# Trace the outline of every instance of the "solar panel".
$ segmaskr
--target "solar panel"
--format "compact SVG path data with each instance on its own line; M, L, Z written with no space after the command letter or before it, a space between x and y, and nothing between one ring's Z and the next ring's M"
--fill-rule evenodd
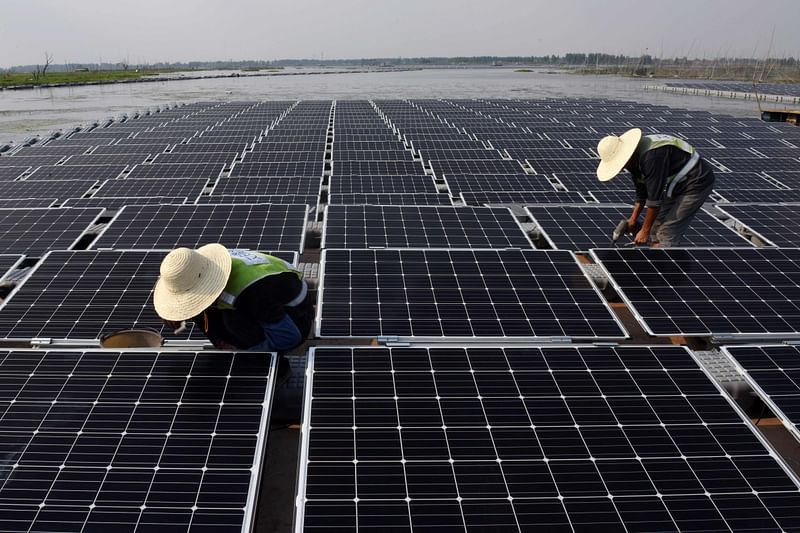
M218 180L213 190L213 196L234 195L283 195L288 194L311 195L319 195L321 187L321 178L315 177L291 177L276 178L242 177L233 177Z
M734 172L730 173L716 172L715 177L714 189L720 191L753 189L760 190L773 190L781 188L773 182L761 175L751 172Z
M189 205L128 205L122 209L92 245L92 249L151 249L183 247L195 248L210 242L218 242L229 248L260 250L291 251L302 252L304 242L308 208L305 204L299 205L266 204L250 205Z
M623 173L619 175L613 180L600 183L595 172L590 173L559 173L554 175L563 185L567 190L584 191L591 191L600 188L604 191L635 191L635 187L629 174Z
M800 413L797 408L800 404L800 384L798 380L798 371L800 371L800 350L797 346L777 345L754 345L750 346L726 346L721 349L732 358L756 393L783 422L787 429L800 439Z
M21 255L7 254L0 254L0 280L2 280L7 274L18 266L25 257Z
M328 199L328 205L349 205L362 204L385 205L452 205L451 197L447 194L429 193L402 193L398 194L364 193L347 193L343 194L331 194Z
M110 180L103 183L93 196L94 198L111 197L153 197L157 196L184 197L193 201L206 186L206 180L193 178L165 178L161 179L134 179Z
M18 178L27 171L32 168L28 166L0 166L0 181L11 181ZM1 165L4 161L0 161Z
M126 205L147 205L170 204L182 204L186 202L186 197L175 197L150 196L146 197L97 197L73 199L67 199L61 205L64 207L101 207L112 210L118 209Z
M90 188L97 183L94 181L28 181L0 182L0 199L11 200L11 199L42 198L56 198L61 199L73 197L80 197L86 194Z
M64 157L60 155L34 155L30 156L26 155L3 156L3 166L24 166L35 167L43 165L54 165L61 161Z
M320 153L324 152L327 144L325 140L313 142L273 142L267 140L257 143L253 147L253 155L263 151L274 152L315 152Z
M539 174L555 174L578 173L595 173L599 162L592 159L584 158L582 159L530 159L525 161Z
M92 165L122 165L131 166L143 163L151 156L149 154L135 153L133 154L121 154L79 155L70 157L61 165L66 166L73 166L77 165L81 166Z
M231 172L231 176L240 177L291 177L295 176L312 177L322 177L324 170L324 163L321 157L316 161L291 162L287 163L238 163L234 165Z
M472 191L468 192L462 192L460 196L465 205L478 206L489 204L518 204L522 205L543 204L581 204L587 202L578 192L564 191L534 191L530 192L512 191Z
M722 338L741 337L796 336L800 331L800 315L795 304L800 293L800 250L788 248L778 249L756 248L680 249L593 249L592 254L608 273L613 283L647 331L656 336L714 336Z
M83 209L13 208L11 209L0 209L0 252L33 256L40 256L52 249L66 249L72 247L102 212L102 209Z
M171 147L170 145L163 143L157 143L153 144L119 144L99 146L92 150L91 155L111 154L159 154L164 152Z
M627 190L590 190L586 192L596 199L598 203L611 204L626 204L633 205L636 200L636 192L632 187Z
M475 149L446 149L429 147L425 149L418 149L419 155L423 161L436 160L499 160L503 159L503 155L498 150L489 150L485 148Z
M766 159L753 157L755 158L747 159L716 158L711 161L731 171L738 172L759 172L782 171L797 171L800 167L800 160L793 158L770 158Z
M188 178L205 180L218 178L224 169L224 165L220 163L199 163L195 164L151 164L137 165L130 170L125 179L171 179Z
M243 163L304 163L308 162L315 163L324 160L325 154L324 150L306 151L293 151L289 152L285 151L276 152L268 151L262 151L249 153L245 153L243 159Z
M769 171L768 175L788 187L794 189L800 188L800 171Z
M528 212L540 229L543 236L553 248L581 251L587 251L593 248L611 245L611 233L619 222L630 217L633 209L629 206L594 205L576 206L563 206L541 205L528 207ZM695 216L680 245L684 247L743 246L754 246L745 237L730 228L710 214L701 210ZM632 243L632 238L625 234L616 245L624 245Z
M503 208L473 207L354 205L329 205L326 212L322 243L322 248L533 248L531 242L510 210Z
M304 204L308 206L312 209L316 209L319 202L319 195L289 194L276 194L274 195L217 195L209 196L201 195L197 200L196 204L300 204Z
M438 177L454 175L516 175L523 174L524 170L518 161L496 160L430 160L429 163L434 175Z
M124 165L76 165L72 166L43 166L38 168L25 179L30 181L53 180L97 180L116 179L127 167Z
M221 164L230 165L238 156L238 152L182 152L178 153L158 154L153 161L153 164L192 164L196 163L215 164Z
M332 174L336 176L380 176L384 175L393 176L424 175L424 169L420 163L411 161L336 161L333 165L333 170Z
M727 202L754 203L793 203L800 202L800 190L725 190L720 194Z
M724 211L766 243L771 245L787 247L800 246L800 223L796 219L797 205L726 205L719 206Z
M171 153L194 153L217 152L231 152L242 153L248 146L244 143L218 143L210 144L191 143L187 144L177 144L171 149Z
M556 188L543 176L522 174L516 175L448 175L444 176L444 180L451 194L455 195L464 192L507 191L522 191L529 192L533 191L554 192Z
M608 532L790 530L800 521L798 481L723 391L709 378L687 349L681 347L597 346L542 347L524 346L505 348L362 348L314 347L309 357L300 463L296 531L322 531L334 528L351 531L489 531Z
M333 152L333 158L335 162L350 161L413 161L413 155L410 151L405 150L403 146L398 144L396 149L372 150L348 150L335 148Z
M431 176L417 175L391 176L387 175L369 176L345 176L336 174L329 179L329 194L354 193L396 194L401 193L434 193L438 192L435 182Z
M585 276L572 252L548 250L327 250L322 251L322 271L317 315L317 332L320 337L444 338L550 338L554 337L615 338L625 337L626 333L595 288Z
M44 208L51 207L59 201L55 198L20 198L18 199L5 199L7 200L0 199L0 208Z
M0 523L8 531L197 531L234 532L249 531L253 525L274 384L274 356L262 353L196 352L148 352L17 350L0 352L0 382L3 386L4 415L0 421L5 462L0 497L4 507Z

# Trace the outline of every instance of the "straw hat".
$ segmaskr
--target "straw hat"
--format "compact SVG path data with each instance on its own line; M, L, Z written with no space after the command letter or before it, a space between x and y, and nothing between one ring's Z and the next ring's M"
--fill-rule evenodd
M172 251L162 261L160 269L160 277L154 289L154 307L160 317L167 320L179 321L194 317L211 305L220 295L227 283L232 267L231 257L226 248L219 244L208 244L197 249L179 248Z
M612 135L604 137L598 144L597 151L601 159L600 163L597 170L597 176L601 182L609 181L619 174L634 153L642 136L642 131L637 128L629 130L619 137Z

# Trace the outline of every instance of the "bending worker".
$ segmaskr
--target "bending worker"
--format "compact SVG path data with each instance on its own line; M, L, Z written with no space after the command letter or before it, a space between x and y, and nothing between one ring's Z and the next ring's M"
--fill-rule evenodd
M649 238L654 247L670 247L679 245L694 216L712 192L715 178L711 167L692 146L682 139L668 135L642 135L641 129L632 129L620 136L606 136L599 142L597 150L601 160L597 172L598 179L603 182L611 180L625 168L632 176L636 192L636 199L633 211L628 221L628 232L636 231L643 206L648 208L643 222L633 241L638 245L647 244Z
M159 316L173 329L179 327L181 321L193 321L218 349L261 351L284 353L302 344L310 331L314 318L313 304L308 294L308 287L300 272L281 259L265 254L242 250L229 250L219 244L208 244L197 249L179 248L170 252L161 263L160 276L154 291L154 307ZM288 372L288 361L280 357L279 376Z

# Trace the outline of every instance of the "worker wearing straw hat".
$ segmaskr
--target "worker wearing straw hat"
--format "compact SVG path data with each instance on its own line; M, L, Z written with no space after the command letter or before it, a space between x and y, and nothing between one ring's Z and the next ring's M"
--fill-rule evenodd
M690 144L680 138L669 135L642 135L641 129L632 129L619 136L609 135L600 140L597 150L601 160L597 170L597 176L601 182L610 181L624 169L631 174L636 192L636 199L633 211L628 221L628 232L637 231L633 242L642 245L649 242L656 247L679 246L684 235L695 215L712 192L715 178L711 167ZM640 228L637 223L643 207L648 208Z
M179 248L172 251L163 259L160 269L161 275L154 289L154 306L157 313L170 327L177 328L182 321L193 321L217 348L285 353L301 344L307 337L313 322L313 306L303 274L281 259L261 253L242 250L229 250L219 244L208 244L197 249ZM284 358L281 365L287 366Z

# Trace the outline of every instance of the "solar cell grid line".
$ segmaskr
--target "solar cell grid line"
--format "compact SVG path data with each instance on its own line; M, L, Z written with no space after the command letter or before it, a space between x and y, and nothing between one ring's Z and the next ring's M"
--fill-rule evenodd
M474 206L511 204L524 205L547 204L583 204L587 201L581 194L573 191L466 191L460 193L461 200L465 205Z
M22 176L25 172L29 171L33 167L27 166L3 166L6 160L0 160L0 181L12 181Z
M188 178L198 180L216 179L220 176L226 166L221 163L170 164L155 164L143 164L134 166L125 177L128 180L155 179L175 179Z
M451 195L456 196L463 192L506 191L548 192L555 191L555 187L549 182L545 176L521 174L517 175L451 175L444 175L444 180Z
M767 171L765 174L787 187L794 189L800 188L800 170L795 171Z
M769 245L784 247L795 247L800 246L800 224L796 219L796 212L800 208L800 204L785 204L781 205L769 204L751 204L747 205L721 204L717 207L730 216L752 233Z
M204 179L188 178L165 178L161 179L138 179L130 180L126 179L105 181L91 197L95 198L112 197L153 197L157 196L184 197L192 202L203 190L208 182Z
M437 205L448 206L452 205L452 200L448 194L436 193L338 193L329 195L328 200L328 205L356 205L360 204L383 205Z
M782 147L751 147L750 150L760 155L768 158L775 157L781 157L800 158L800 148L784 146Z
M305 239L305 232L308 215L308 206L304 204L271 204L205 205L188 204L184 205L128 205L121 209L94 242L90 245L90 249L150 249L184 247L196 248L207 242L219 242L230 248L257 250L292 251L302 252Z
M735 203L800 203L800 190L724 190L719 195L728 202Z
M520 340L564 338L627 338L627 333L596 289L585 276L572 252L558 250L416 249L344 250L328 248L322 251L320 288L318 294L316 333L320 337L386 338L421 341L426 339L459 341L473 339Z
M301 151L285 152L272 152L268 151L250 152L244 154L242 159L243 163L270 163L319 162L325 160L325 149L305 152Z
M295 531L317 532L335 525L341 530L452 531L562 531L603 532L791 530L798 521L798 479L738 408L684 347L594 346L545 347L524 345L516 347L382 348L314 347L310 352L305 396Z
M218 180L210 194L214 196L231 195L266 195L285 194L320 195L322 179L317 177L274 177L270 178L260 177L232 177Z
M429 160L429 165L435 176L439 177L453 175L515 175L524 174L525 170L518 161L496 160Z
M612 283L646 330L654 336L711 336L725 338L791 338L800 335L800 316L794 303L800 290L800 250L793 248L720 248L698 249L623 249L592 249L592 254L608 273Z
M40 166L25 178L26 181L59 180L98 180L114 179L118 177L127 169L127 165L75 165L71 166Z
M592 158L597 157L583 149L575 147L567 148L511 148L506 150L511 157L515 159L532 161L540 159L567 159L571 160Z
M327 141L311 142L272 142L264 141L253 145L252 153L256 154L260 152L325 152Z
M62 166L76 166L99 165L124 165L131 166L143 163L148 160L151 156L150 154L107 154L93 155L90 154L86 155L72 156L62 163Z
M796 439L800 439L800 414L798 410L798 400L800 396L800 383L797 378L800 370L800 352L796 346L764 344L766 345L723 346L722 351L731 359L752 388Z
M533 244L514 215L506 208L427 206L363 205L328 205L326 212L321 247L326 248L345 248L349 249L368 248L534 248Z
M154 164L181 164L204 163L219 163L228 166L240 155L236 152L184 152L182 153L165 153L156 155L152 162Z
M628 190L589 190L586 193L595 199L598 203L605 204L622 204L633 205L636 200L636 193L632 187Z
M498 151L493 149L450 149L438 149L431 148L423 150L418 150L418 155L423 161L438 160L501 160L505 159L504 155Z
M271 408L275 371L274 354L267 353L46 350L16 350L1 352L0 375L6 398L0 432L12 437L7 455L16 465L6 473L0 492L0 501L5 502L2 523L8 531L166 531L187 533L204 529L222 533L250 531L255 521L256 501Z
M336 161L332 167L332 176L392 176L396 177L414 175L425 176L424 168L421 163L410 161Z
M231 173L232 177L319 177L323 176L325 166L321 153L318 161L291 162L283 163L269 163L255 162L251 163L245 162L234 164Z
M568 206L548 205L529 206L527 210L534 222L539 226L542 235L553 248L577 251L587 251L593 248L611 245L610 233L619 221L630 217L632 206L594 205L572 205ZM751 242L706 211L702 210L696 214L691 226L684 236L681 247L690 248L754 246ZM633 241L626 234L618 244L623 245Z
M329 194L358 193L392 194L411 193L437 193L438 189L432 177L423 175L399 176L390 175L366 176L357 175L353 176L333 175L329 181Z
M723 172L715 171L715 178L714 189L720 191L725 191L732 190L736 191L745 190L774 190L784 188L777 185L775 181L771 181L763 176L754 172Z

